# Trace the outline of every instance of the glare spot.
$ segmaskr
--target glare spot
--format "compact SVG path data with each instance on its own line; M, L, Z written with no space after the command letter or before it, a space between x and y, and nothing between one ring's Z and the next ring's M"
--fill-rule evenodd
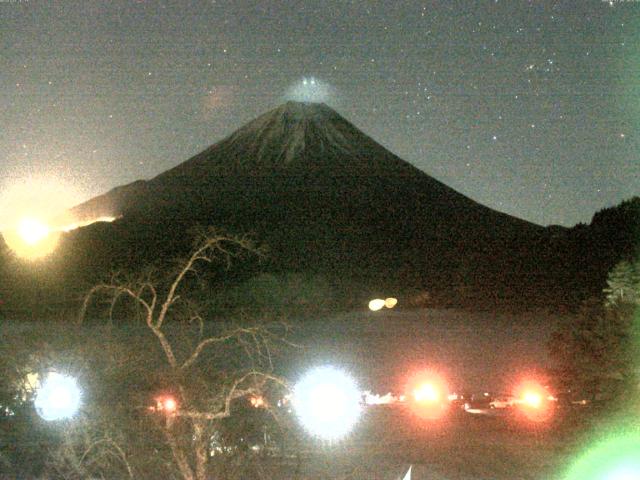
M83 200L83 194L74 184L54 173L45 174L41 176L21 175L17 172L11 172L6 177L6 182L0 186L0 231L7 245L17 256L29 260L36 260L46 257L55 250L63 233L76 227L97 221L113 221L111 217L103 217L80 223L71 213L69 209Z
M289 88L286 94L286 99L289 100L304 102L316 102L333 103L336 97L335 89L327 83L314 77L304 77L302 80L297 82Z
M295 385L292 400L295 411L301 423L308 432L325 440L330 441L338 440L348 434L359 419L361 412L361 394L355 382L345 372L330 366L324 366L313 369L309 372Z
M542 397L539 393L535 392L527 392L526 394L525 392L523 399L524 403L534 408L539 408L542 402Z
M31 246L35 245L47 237L50 233L50 228L44 223L37 219L28 217L20 220L17 229L20 236L27 244Z
M426 370L413 374L409 379L406 388L406 396L411 399L409 406L411 412L418 417L424 420L436 420L444 416L447 411L449 390L444 379L438 372Z
M437 389L430 383L425 383L413 391L414 399L418 402L436 402L439 398L439 393Z
M371 311L378 311L385 307L385 300L381 299L374 299L369 302L368 306Z
M635 480L640 478L640 439L637 435L617 436L602 442L590 449L572 466L567 475L562 478L566 480Z
M81 399L81 392L74 378L54 372L51 372L38 390L34 403L37 412L44 420L51 421L66 419L74 416L80 407Z

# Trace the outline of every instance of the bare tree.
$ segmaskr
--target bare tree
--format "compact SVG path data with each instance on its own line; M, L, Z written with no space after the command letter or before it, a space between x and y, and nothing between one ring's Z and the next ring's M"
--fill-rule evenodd
M183 297L188 279L197 276L199 266L218 261L228 266L233 258L246 252L261 253L248 239L217 234L210 230L200 237L188 258L183 261L165 284L154 281L149 274L137 280L116 280L94 286L85 297L79 317L80 324L86 320L87 309L98 296L107 296L111 316L118 301L127 299L140 309L145 327L152 333L160 347L167 371L166 375L176 398L176 407L163 412L162 421L157 422L180 477L185 480L203 480L208 477L208 465L212 432L216 422L231 415L234 402L243 397L261 395L268 386L275 384L283 386L285 381L273 374L271 347L281 336L261 325L238 325L207 335L203 316ZM217 353L230 346L244 356L244 366L230 368ZM122 460L127 458L126 452L107 438L96 441L107 447ZM187 320L188 326L178 331L189 333L187 341L167 325Z
M48 466L53 474L67 480L78 480L88 478L94 478L108 471L111 477L135 479L134 470L125 451L122 438L115 438L109 426L85 419L76 419L62 439L62 443L50 451L50 459Z

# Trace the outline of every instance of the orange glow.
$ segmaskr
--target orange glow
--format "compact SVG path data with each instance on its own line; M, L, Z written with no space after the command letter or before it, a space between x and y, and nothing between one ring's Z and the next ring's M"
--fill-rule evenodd
M178 408L178 404L174 397L170 396L161 396L155 398L156 404L155 408L151 408L151 409L159 412L163 412L168 415L174 414Z
M390 297L385 299L385 307L389 309L393 308L397 305L398 301L397 299L393 297Z
M62 214L50 222L36 215L26 215L16 220L13 226L4 230L2 234L9 248L20 257L33 260L47 256L54 251L59 241L61 234L98 222L113 222L117 217L100 217L93 220L81 222L71 222L67 215Z
M554 410L554 405L550 399L553 398L544 387L535 381L528 380L523 382L517 387L515 392L516 404L527 419L536 422L543 422L548 420L553 416Z
M26 216L19 219L13 228L3 231L2 234L8 247L17 255L23 258L30 259L36 259L44 257L48 255L56 248L61 233L53 229L49 226L47 222L35 216Z
M0 230L8 247L18 256L30 260L38 259L46 256L53 252L57 245L61 234L61 227L72 222L71 216L67 213L67 209L81 200L80 196L72 185L52 174L42 177L27 176L14 178L10 184L4 185L0 192Z
M421 418L433 420L441 418L446 412L448 404L448 389L446 383L438 373L431 371L423 371L412 376L408 382L406 390L408 399L410 399L409 406L413 414Z
M250 402L253 407L258 408L265 407L266 403L263 397L260 396L250 397Z

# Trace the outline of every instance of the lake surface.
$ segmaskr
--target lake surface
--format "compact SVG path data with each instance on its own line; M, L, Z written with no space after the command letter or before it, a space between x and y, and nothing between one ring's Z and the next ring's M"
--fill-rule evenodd
M323 363L342 365L366 383L365 387L381 393L385 390L397 390L408 372L421 368L436 368L446 376L452 389L508 391L511 384L523 375L536 372L549 366L547 343L553 330L566 318L544 314L499 314L446 310L421 309L406 311L354 312L298 324L292 338L305 346L303 351L294 352L291 359L295 370L299 371L305 366Z

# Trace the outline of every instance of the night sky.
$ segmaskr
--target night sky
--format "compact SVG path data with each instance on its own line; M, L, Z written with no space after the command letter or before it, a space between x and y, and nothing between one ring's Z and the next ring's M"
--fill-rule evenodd
M82 200L138 178L151 178L219 140L258 115L291 98L326 102L392 152L433 176L486 206L544 225L589 222L594 212L640 192L639 123L640 119L640 1L536 1L514 0L466 1L172 1L78 1L0 0L0 168L2 189L28 176L54 177L74 186Z

